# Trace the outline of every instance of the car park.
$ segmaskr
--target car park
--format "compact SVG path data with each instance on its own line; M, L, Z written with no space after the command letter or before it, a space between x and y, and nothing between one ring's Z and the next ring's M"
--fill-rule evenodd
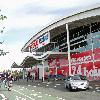
M89 82L86 77L87 76L77 75L71 75L67 77L65 81L65 88L68 88L71 92L73 90L77 90L81 89L84 90L89 89Z

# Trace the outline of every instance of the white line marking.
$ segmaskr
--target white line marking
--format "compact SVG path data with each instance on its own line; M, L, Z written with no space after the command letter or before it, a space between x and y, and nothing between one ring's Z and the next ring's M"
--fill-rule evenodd
M59 98L59 100L62 100L62 98Z
M14 91L28 98L32 100L36 100L35 99L30 97L27 95L25 95L25 94L18 91L14 89L11 89Z
M38 98L42 98L42 96L38 96Z
M99 89L100 87L96 87L95 89Z
M24 89L19 89L22 90Z
M3 99L1 100L6 100L7 99L4 94L0 94L0 95Z
M39 94L34 93L36 94L30 94L33 95L35 97Z
M62 85L60 84L54 84L57 85Z
M26 87L21 87L24 88Z

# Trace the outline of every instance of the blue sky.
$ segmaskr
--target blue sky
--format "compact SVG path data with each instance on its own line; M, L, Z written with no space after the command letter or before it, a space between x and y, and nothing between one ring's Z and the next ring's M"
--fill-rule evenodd
M0 56L0 69L9 69L14 61L18 64L20 64L27 55L26 53L21 53L21 49L27 41L43 27L47 25L47 24L64 16L67 16L68 14L87 7L88 6L95 4L100 3L100 0L0 0L0 9L2 10L0 13L1 14L3 14L7 16L7 19L3 21L0 21L0 30L4 25L5 27L5 29L3 34L0 34L0 41L4 41L4 42L1 46L0 44L0 49L4 49L4 51L9 51L10 53L5 56Z

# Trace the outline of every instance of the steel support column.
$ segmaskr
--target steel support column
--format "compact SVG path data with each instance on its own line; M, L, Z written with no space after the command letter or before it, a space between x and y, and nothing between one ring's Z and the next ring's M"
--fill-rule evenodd
M69 33L68 24L66 24L67 35L67 39L68 51L68 57L69 69L69 75L71 75L71 61L70 50L70 46Z

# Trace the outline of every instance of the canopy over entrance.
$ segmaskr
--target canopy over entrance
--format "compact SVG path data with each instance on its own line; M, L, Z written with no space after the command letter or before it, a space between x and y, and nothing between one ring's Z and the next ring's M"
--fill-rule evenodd
M55 58L68 58L68 53L66 52L55 52L49 51L40 56L32 55L33 58L39 61L40 60L47 60ZM75 52L71 52L71 54L77 53Z
M18 65L14 62L11 67L12 68L23 68L23 66L19 65Z
M29 68L33 66L34 65L35 65L40 62L41 61L39 61L34 58L30 56L27 56L23 61L21 64L22 67L23 65L23 68Z

